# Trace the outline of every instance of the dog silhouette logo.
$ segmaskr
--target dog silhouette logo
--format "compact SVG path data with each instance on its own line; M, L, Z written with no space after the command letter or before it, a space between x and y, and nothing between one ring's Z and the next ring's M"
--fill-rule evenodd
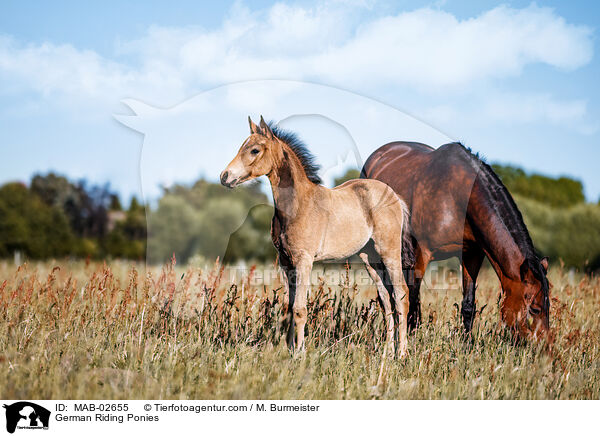
M22 401L7 405L2 405L6 410L6 428L9 433L14 433L17 428L22 429L48 429L50 416L51 412L43 407L31 402Z

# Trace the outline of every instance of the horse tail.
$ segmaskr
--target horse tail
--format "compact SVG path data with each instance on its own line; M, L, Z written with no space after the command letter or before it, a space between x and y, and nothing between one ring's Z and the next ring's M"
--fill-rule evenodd
M410 223L410 212L406 203L402 199L401 201L403 218L402 216L402 266L404 270L411 269L415 266L415 257L414 240L412 234L412 229Z

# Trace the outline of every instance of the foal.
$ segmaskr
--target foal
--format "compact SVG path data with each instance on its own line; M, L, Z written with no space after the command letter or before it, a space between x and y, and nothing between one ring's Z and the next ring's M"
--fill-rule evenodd
M408 294L402 271L402 228L409 222L407 205L384 183L370 179L351 180L333 189L322 186L312 156L295 135L267 124L261 116L260 127L249 118L251 135L245 140L234 159L221 174L221 184L232 188L244 182L263 175L268 177L272 187L274 206L271 235L288 283L290 327L286 338L290 348L303 349L305 324L307 320L307 300L313 261L344 259L356 253L372 239L392 281L393 291L392 295L399 326L399 353L401 358L407 353L407 336ZM394 316L389 293L376 271L369 265L367 254L360 255L377 287L379 300L385 313L386 327L386 347L394 348Z

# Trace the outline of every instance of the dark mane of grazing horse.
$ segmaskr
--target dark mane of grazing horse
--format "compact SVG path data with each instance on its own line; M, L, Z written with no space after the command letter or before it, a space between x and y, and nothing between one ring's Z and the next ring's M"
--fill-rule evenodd
M310 152L302 140L293 132L282 129L275 123L271 121L268 123L271 130L276 137L288 145L298 158L300 161L309 180L316 184L322 184L322 181L318 174L320 167L315 161L315 157Z
M501 218L516 244L517 244L526 259L520 269L521 280L529 268L535 278L539 280L541 284L541 290L544 296L544 305L543 310L549 311L549 284L544 271L540 263L540 259L535 249L529 233L524 222L522 215L509 192L497 175L489 165L477 155L475 155L464 145L457 143L464 148L468 155L473 166L478 172L478 176L484 183L480 184L484 190L493 201L491 205Z

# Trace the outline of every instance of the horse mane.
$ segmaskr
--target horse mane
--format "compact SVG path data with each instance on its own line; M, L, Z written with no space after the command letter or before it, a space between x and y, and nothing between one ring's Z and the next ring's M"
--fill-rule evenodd
M478 170L478 177L485 181L484 186L493 201L492 205L501 218L516 244L524 255L525 259L520 271L523 276L528 268L537 279L542 283L542 292L544 293L545 309L548 310L549 306L549 286L546 274L541 265L539 256L535 248L529 232L523 219L523 217L511 194L491 167L479 154L474 154L471 149L458 142L457 144L461 146L467 154L474 169Z
M290 148L299 159L308 179L313 183L318 184L323 184L322 180L318 174L320 167L315 161L316 159L308 149L305 143L300 139L296 133L281 128L274 122L272 121L268 123L269 127L275 136L289 146Z

